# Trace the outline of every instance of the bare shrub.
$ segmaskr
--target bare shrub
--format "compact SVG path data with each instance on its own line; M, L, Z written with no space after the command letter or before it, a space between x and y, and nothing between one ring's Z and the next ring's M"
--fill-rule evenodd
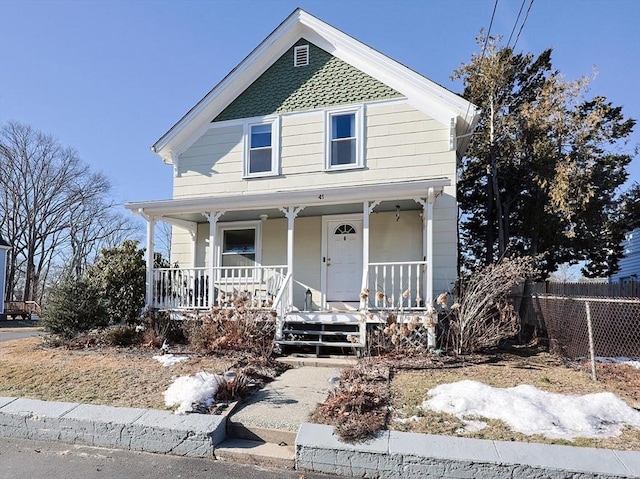
M107 329L101 334L100 340L104 342L105 344L113 346L130 346L138 343L139 339L139 335L135 328L131 326L119 326Z
M424 355L428 350L430 330L436 325L432 314L427 312L423 314L404 314L397 311L383 313L378 324L368 333L367 344L367 354L382 356L400 352L411 355Z
M343 440L349 442L361 441L370 438L377 432L386 428L391 398L389 388L389 368L371 363L361 363L356 366L343 370L339 383L324 402L318 405L314 412L310 415L310 419L315 422L334 426L335 433Z
M160 348L166 340L173 344L186 342L182 321L174 319L165 311L155 311L149 310L144 313L142 324L135 329L142 330L141 343L143 347L152 348Z
M275 312L270 310L263 310L247 309L247 298L238 298L230 308L215 308L199 319L190 321L185 330L190 346L199 354L214 354L225 351L245 352L260 357L269 357L273 350L273 342L275 334Z
M491 347L497 346L500 341L512 337L519 332L520 319L508 296L513 287L535 272L531 258L504 258L498 262L487 266L460 280L459 285L459 299L449 306L449 295L443 293L436 302L446 314L443 322L448 323L448 331L446 336L448 348L457 354L469 354Z

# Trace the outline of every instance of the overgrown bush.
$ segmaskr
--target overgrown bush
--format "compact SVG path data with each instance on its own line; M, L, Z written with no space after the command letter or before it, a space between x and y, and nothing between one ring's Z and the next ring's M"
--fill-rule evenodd
M142 337L141 341L143 346L148 347L153 347L157 348L161 347L165 340L170 343L183 343L186 341L183 323L172 319L168 313L164 311L154 311L150 310L145 312L142 323Z
M139 340L139 334L134 326L118 326L116 327L107 329L102 336L102 339L106 344L116 346L130 346L136 344Z
M515 286L534 273L533 261L529 258L505 258L498 262L487 266L460 280L458 298L450 305L449 294L441 294L436 302L445 314L444 321L447 330L445 337L447 348L457 354L468 354L499 345L500 341L511 338L519 332L520 320L518 313L514 309L509 294Z
M109 324L109 317L103 300L99 290L92 282L83 277L77 277L71 274L65 274L60 283L52 288L49 298L42 313L42 324L46 330L65 339L70 339L79 334L95 328L104 327Z
M260 357L269 357L273 350L273 341L275 333L275 313L270 310L254 310L246 308L247 300L239 297L234 303L232 308L216 308L199 319L191 320L185 327L186 336L192 348L197 352L203 354L213 354L223 351L236 351L245 352Z
M121 246L102 250L100 256L94 265L88 270L88 276L100 291L105 302L108 313L112 323L117 323L123 321L130 325L135 323L139 319L145 303L146 283L146 263L144 257L144 249L138 248L138 241L128 240L123 242Z

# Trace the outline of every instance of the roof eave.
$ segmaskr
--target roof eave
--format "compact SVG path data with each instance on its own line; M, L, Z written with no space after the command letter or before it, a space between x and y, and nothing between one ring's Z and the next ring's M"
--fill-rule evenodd
M408 98L410 104L447 126L453 117L468 130L474 128L478 109L475 105L405 66L297 7L289 16L202 99L150 148L167 163L172 164L174 155L181 153L180 147L204 133L210 121L240 94L299 38L304 37L326 51L390 86Z

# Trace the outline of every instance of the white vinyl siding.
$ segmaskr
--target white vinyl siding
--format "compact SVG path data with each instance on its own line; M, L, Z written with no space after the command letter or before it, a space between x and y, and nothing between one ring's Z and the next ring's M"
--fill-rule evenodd
M180 155L177 174L174 180L174 198L266 192L275 190L282 191L313 187L326 187L376 183L428 178L449 178L455 183L456 153L449 148L449 126L441 124L402 101L367 104L363 111L363 157L366 161L366 168L361 168L328 172L325 168L326 137L325 132L326 110L288 114L280 116L280 156L280 176L270 176L248 180L243 178L244 150L244 125L240 122L214 125L186 151Z

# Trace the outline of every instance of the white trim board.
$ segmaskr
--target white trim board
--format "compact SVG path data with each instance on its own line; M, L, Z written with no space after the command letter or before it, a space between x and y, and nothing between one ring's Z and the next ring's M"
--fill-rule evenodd
M288 206L314 206L337 205L349 203L357 203L374 199L381 201L392 200L413 199L417 197L426 197L429 187L436 189L436 194L444 188L451 185L451 180L447 177L425 180L368 184L354 186L326 188L312 188L304 190L281 191L250 194L240 194L224 196L212 196L192 198L127 203L124 207L137 214L157 217L174 214L201 213L207 211L244 211L258 209L278 208Z
M183 151L184 144L206 128L210 122L276 61L299 39L303 37L328 52L393 88L406 97L410 104L448 127L452 118L457 118L460 131L472 131L477 123L480 111L476 106L412 70L342 32L301 9L297 8L259 45L150 148L167 163L173 163L173 152Z

